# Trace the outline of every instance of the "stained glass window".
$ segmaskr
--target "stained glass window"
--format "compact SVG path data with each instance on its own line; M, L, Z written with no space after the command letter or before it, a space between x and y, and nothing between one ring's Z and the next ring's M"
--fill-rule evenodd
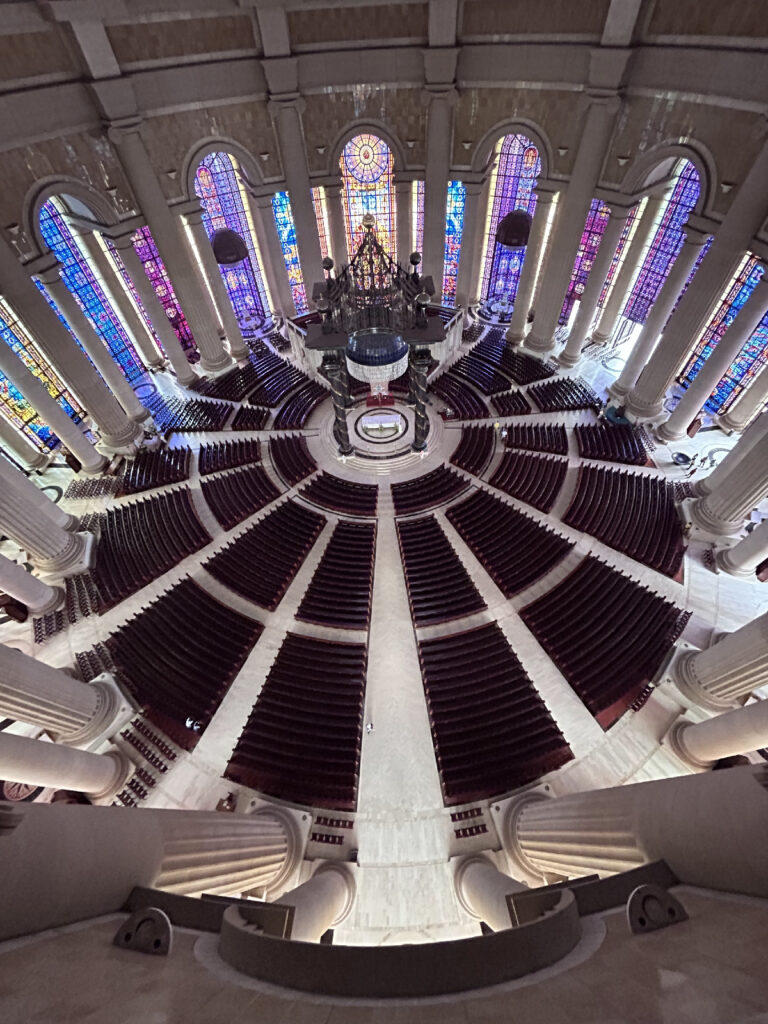
M128 380L134 382L142 378L145 371L140 359L122 326L119 316L112 307L106 287L91 268L80 245L63 217L64 207L58 199L52 199L45 203L40 212L40 225L43 238L62 266L61 278L75 298L98 335L104 342Z
M635 228L641 215L641 210L644 206L644 202L632 208L622 231L616 250L613 255L608 273L602 288L598 302L598 310L602 309L606 301L618 269L623 262L624 253L634 234Z
M206 156L198 168L195 181L195 189L204 209L203 220L209 239L217 230L228 228L236 232L246 243L248 258L235 265L219 267L239 322L244 322L255 316L262 317L269 306L265 290L259 253L249 215L248 200L236 160L227 153L217 152Z
M6 302L0 299L0 336L21 360L29 371L33 374L76 424L82 421L83 410L50 365L37 350L31 338ZM0 374L0 413L7 419L40 449L46 453L57 444L57 439L49 427L40 418L36 411L10 381Z
M362 224L363 217L370 212L376 219L375 231L379 242L391 258L396 259L396 214L395 193L393 185L393 155L384 141L372 134L364 133L353 138L345 146L339 159L343 185L342 196L349 257L353 257L365 233Z
M691 283L701 263L709 249L714 239L711 235L705 242L701 249L684 285L676 300L674 305L664 326L664 330L675 311Z
M700 188L699 174L693 164L687 161L680 164L670 197L623 312L624 316L637 323L643 324L681 248L684 240L683 229L685 222L698 199Z
M412 183L412 209L413 251L423 252L424 207L424 200L425 184L424 180L417 180Z
M610 216L610 208L600 200L592 199L577 252L572 273L559 319L560 324L567 323L575 303L585 289L589 274Z
M288 274L291 293L297 314L302 314L308 312L308 307L302 272L299 259L295 226L288 192L278 192L273 195L272 202L274 215L278 234Z
M508 212L518 209L527 211L533 218L536 205L536 196L533 190L541 170L541 163L537 149L525 135L516 134L507 136L500 140L497 149L497 161L490 184L490 197L485 229L484 258L480 295L486 300L508 296L513 303L526 250L512 250L496 243L495 234L499 223Z
M678 378L679 383L686 389L692 382L744 305L764 273L756 257L748 256L743 262L738 272L716 309ZM726 402L731 403L744 385L743 379L751 371L758 372L765 359L766 317L743 348L704 406L707 411L713 414L719 411Z
M329 244L330 231L329 233L325 191L324 187L320 186L311 189L314 210L316 219L322 258L330 257Z
M160 257L149 228L145 226L137 230L132 239L135 250L142 264L147 277L160 301L189 362L193 363L199 361L199 354L196 349L192 333L176 296L165 266ZM124 268L122 268L126 281L131 281Z
M458 270L463 227L466 196L466 189L461 181L449 181L448 186L446 211L445 256L443 274L443 293L442 300L444 305L453 307L455 303Z

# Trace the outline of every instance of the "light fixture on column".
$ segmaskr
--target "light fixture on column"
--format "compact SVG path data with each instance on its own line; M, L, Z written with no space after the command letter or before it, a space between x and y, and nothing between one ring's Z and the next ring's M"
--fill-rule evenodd
M463 148L467 151L470 150L473 144L472 140L464 140L461 144Z
M165 171L166 176L171 180L174 181L178 178L178 169L170 169Z
M735 183L728 182L722 181L720 185L721 192L727 194L735 187Z
M568 147L561 146L557 148L557 152L560 157L564 157L569 151Z
M21 229L19 223L13 223L6 226L4 230L14 239L18 237L20 233Z
M260 159L264 162L266 162L270 157L270 153L268 152L263 152L259 154Z
M118 187L111 186L106 188L106 192L109 197L113 199L118 195Z
M406 141L406 145L409 149L413 149L414 148L416 144L416 140L414 139L407 139Z
M319 155L323 155L325 152L327 147L325 146L316 146L316 151Z
M629 156L616 156L616 160L619 166L625 166L629 162L630 158Z

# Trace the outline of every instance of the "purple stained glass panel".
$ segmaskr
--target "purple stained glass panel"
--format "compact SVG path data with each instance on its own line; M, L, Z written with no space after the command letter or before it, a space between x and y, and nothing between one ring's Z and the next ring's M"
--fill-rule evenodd
M289 279L289 283L294 304L297 314L301 315L308 311L308 307L302 272L299 259L295 226L293 219L289 195L286 191L273 194L272 202L275 221Z
M574 305L585 289L589 274L610 216L610 208L599 199L593 199L590 205L565 298L559 319L560 324L567 323Z
M451 181L448 185L446 215L445 246L445 256L443 274L443 291L442 300L444 305L451 307L455 305L458 270L463 229L466 194L466 189L461 181Z
M423 253L424 210L424 204L425 184L424 180L417 180L415 183L415 209L413 218L414 226L415 251Z
M189 362L193 363L198 361L199 357L189 325L179 304L165 266L160 257L149 228L145 226L137 230L132 239L134 248L142 263L146 275L159 299Z
M375 135L364 133L353 138L345 145L340 158L340 167L343 185L342 196L349 257L353 257L361 242L364 234L362 219L367 214L372 214L376 222L374 230L378 240L390 257L395 259L395 199L393 183L394 158L386 143Z
M634 224L638 215L639 205L632 208L622 231L616 250L613 255L608 273L602 288L598 302L598 309L602 310L612 283L615 276Z

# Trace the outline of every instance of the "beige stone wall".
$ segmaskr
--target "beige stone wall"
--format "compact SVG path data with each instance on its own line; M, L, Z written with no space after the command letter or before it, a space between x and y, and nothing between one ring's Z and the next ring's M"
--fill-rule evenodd
M761 38L768 36L768 9L765 0L742 0L726 3L721 0L655 0L647 31L648 36L668 35L685 36L711 36Z
M391 3L354 8L354 15L350 16L350 9L344 5L288 12L288 25L292 45L308 47L318 43L345 42L368 40L414 39L427 43L428 3Z
M0 81L26 80L54 74L71 73L73 78L78 70L77 65L58 28L52 27L49 31L21 33L0 37ZM0 10L0 25L2 20L2 14Z
M260 50L260 46L254 36L253 22L246 15L204 18L182 19L147 23L119 24L107 26L107 33L119 64L123 66L140 61L158 61L203 54L242 50Z
M498 0L465 0L459 34L461 39L480 37L496 39L520 35L550 35L554 32L564 35L572 34L600 39L610 0L589 0L585 3L578 3L573 0Z

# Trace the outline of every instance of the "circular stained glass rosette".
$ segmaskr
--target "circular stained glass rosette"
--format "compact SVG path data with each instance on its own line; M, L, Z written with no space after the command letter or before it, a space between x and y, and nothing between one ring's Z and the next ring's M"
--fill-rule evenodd
M389 152L386 143L372 135L364 134L354 138L348 142L344 149L344 159L347 170L351 176L361 183L375 183L387 169L389 161Z

